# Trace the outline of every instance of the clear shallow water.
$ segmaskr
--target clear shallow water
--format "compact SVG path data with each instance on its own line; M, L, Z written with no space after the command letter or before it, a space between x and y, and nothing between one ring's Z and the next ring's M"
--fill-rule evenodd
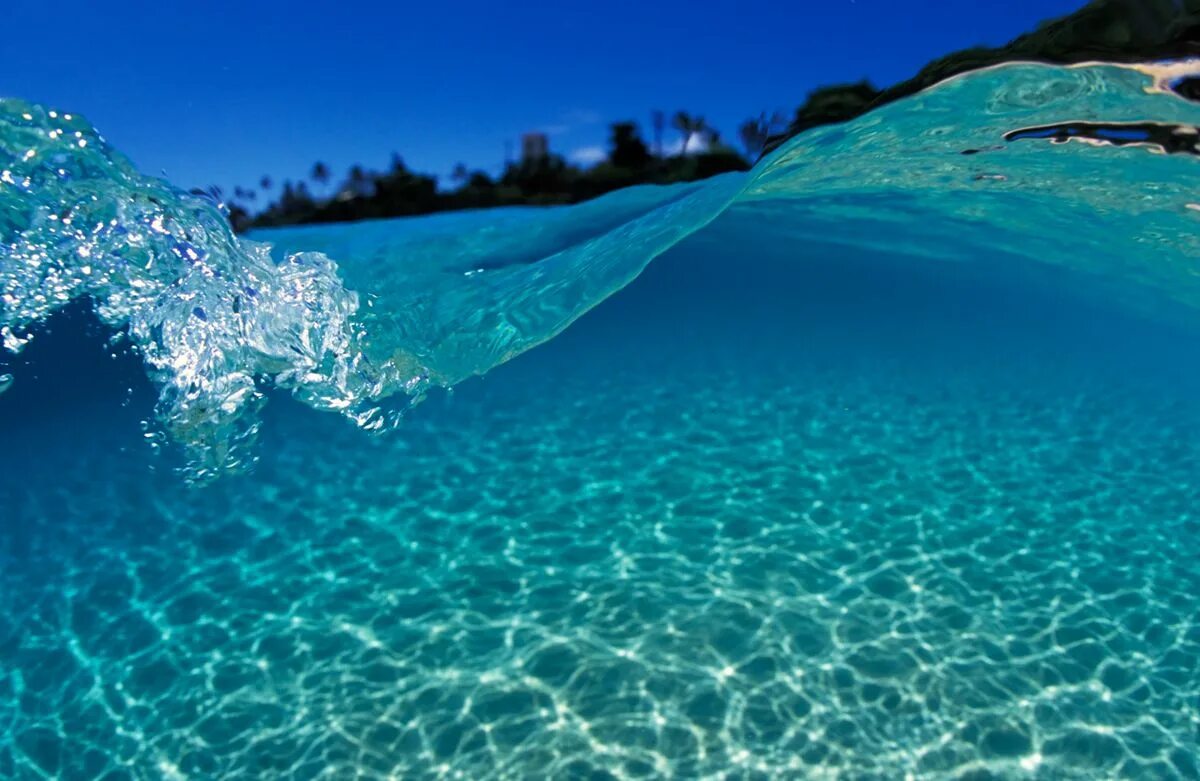
M851 157L832 129L830 145L793 146L794 156L818 155L825 182L770 164L744 180L562 211L444 216L421 221L299 230L270 236L283 248L324 251L339 261L339 280L367 300L355 314L372 367L391 354L446 379L469 375L540 341L540 346L411 410L398 430L375 438L264 383L254 470L193 486L173 470L196 452L147 447L142 429L158 394L133 353L108 358L107 329L76 308L50 322L9 367L16 380L1 398L0 776L19 778L659 778L1195 778L1200 757L1200 625L1196 624L1200 373L1189 283L1194 236L1185 199L1194 159L1080 144L1011 146L991 163L925 150L951 173L918 164L885 176L878 158ZM702 227L653 261L628 249L687 232L677 226L623 227L651 201ZM1059 182L1053 197L974 190L1003 181L956 178L966 164ZM982 95L1019 88L1023 74L998 72ZM839 160L862 177L894 177L876 185L838 179Z

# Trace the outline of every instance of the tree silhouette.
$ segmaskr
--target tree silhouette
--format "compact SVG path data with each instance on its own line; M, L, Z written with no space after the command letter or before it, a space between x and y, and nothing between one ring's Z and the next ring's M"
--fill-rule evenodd
M661 159L663 155L663 133L665 125L665 114L660 110L654 110L651 114L654 137L654 148L655 156Z
M366 172L361 165L356 164L350 168L347 184L348 189L357 197L369 197L372 193L373 188L372 183L372 179Z
M684 111L678 111L673 119L672 124L675 129L679 130L682 136L682 145L680 151L681 157L687 154L688 146L694 136L704 134L710 130L703 116L693 116Z
M737 152L718 144L719 134L699 116L680 111L672 123L682 134L681 155L656 159L635 121L622 121L611 124L607 162L584 169L571 164L558 153L532 160L509 161L497 179L460 161L449 174L456 187L439 191L437 177L410 169L398 153L392 153L389 167L373 170L357 163L349 168L344 181L333 175L325 162L315 162L306 178L273 180L265 175L259 179L260 191L239 186L234 192L239 212L236 229L358 220L425 214L449 210L532 204L547 205L575 203L626 186L641 184L667 184L693 180L750 167ZM656 137L655 144L662 154L662 133L670 116L656 110L651 116ZM314 199L309 187L329 186L321 199ZM220 202L219 190L203 194ZM254 204L259 194L264 195L263 204ZM696 145L697 134L707 143ZM274 185L274 198L266 196Z
M764 112L757 117L746 120L739 128L739 136L748 156L752 161L757 159L762 153L769 139L773 136L783 132L787 129L787 120L781 112L777 111L769 116Z
M474 188L483 190L494 187L494 181L486 172L478 170L472 173L468 181L468 186Z
M644 168L649 164L651 157L648 149L639 134L637 126L632 121L614 123L611 127L610 148L609 159L613 166L638 171Z
M318 161L313 166L310 177L324 188L330 179L331 175L330 169L325 163Z
M696 116L693 120L692 136L699 139L702 143L715 143L718 139L718 135L714 129L708 124L704 117L700 116Z
M686 154L686 149L691 136L691 130L693 121L691 115L686 112L681 110L676 113L672 120L672 126L682 134L682 139L679 156Z

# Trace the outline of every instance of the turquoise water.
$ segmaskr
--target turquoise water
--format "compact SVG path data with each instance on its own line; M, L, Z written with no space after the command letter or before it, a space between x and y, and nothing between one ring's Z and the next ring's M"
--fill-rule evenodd
M1200 772L1200 479L1200 333L1195 156L1085 141L1003 140L1010 131L1064 122L1200 124L1200 108L1162 89L1170 69L1019 65L973 74L843 126L802 134L747 174L678 187L628 190L573 208L500 211L265 232L244 245L227 233L211 204L140 176L78 119L17 102L0 103L0 148L9 159L0 190L0 288L6 346L0 434L0 778L418 778L1196 778Z

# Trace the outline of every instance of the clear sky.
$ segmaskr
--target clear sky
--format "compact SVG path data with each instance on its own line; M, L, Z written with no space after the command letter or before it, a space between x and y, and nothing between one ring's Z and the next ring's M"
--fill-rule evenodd
M732 142L739 122L766 109L792 110L815 85L869 77L881 86L906 78L932 57L969 45L1002 43L1045 19L1081 8L1083 0L770 0L751 2L688 0L396 0L389 2L274 0L155 0L0 0L0 95L20 97L83 114L147 173L162 174L181 186L255 184L264 173L277 180L306 177L316 159L326 161L339 179L353 162L383 169L395 150L414 168L446 176L457 161L496 172L503 159L505 142L528 130L545 129L556 152L583 157L606 141L606 123L623 119L638 120L647 136L650 111L683 109L703 115Z

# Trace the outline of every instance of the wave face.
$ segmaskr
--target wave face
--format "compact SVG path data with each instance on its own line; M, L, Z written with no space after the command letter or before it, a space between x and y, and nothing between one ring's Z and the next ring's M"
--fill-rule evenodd
M0 146L6 163L0 178L0 286L4 290L0 326L5 350L19 353L35 326L75 300L89 300L102 320L128 339L160 391L156 417L161 430L186 449L192 476L205 477L246 463L265 386L283 388L313 407L341 412L369 431L391 428L411 401L489 369L557 335L576 318L631 281L654 258L731 207L786 211L797 240L837 233L847 243L880 249L914 249L927 256L961 258L975 249L1006 252L1109 281L1121 295L1171 299L1192 307L1200 298L1191 260L1200 252L1195 197L1186 176L1195 162L1175 153L1195 149L1197 109L1166 88L1187 66L1059 68L1014 64L956 79L847 125L820 129L789 142L749 173L671 187L634 187L573 208L504 210L362 225L264 231L255 242L234 237L215 203L140 174L81 118L10 99L0 103ZM1021 128L1048 128L1080 119L1109 123L1109 136L1073 131L1062 140L1133 147L1088 153L1050 150L1021 136ZM1145 131L1148 119L1165 132ZM1165 148L1162 137L1183 141Z
M5 359L0 368L0 778L207 779L663 778L1190 779L1200 774L1200 642L1195 609L1200 580L1200 332L1195 139L1200 107L1169 91L1193 64L1142 67L1013 65L968 75L849 123L800 135L748 173L678 187L629 189L573 208L507 210L231 235L216 204L140 175L80 119L9 101L0 104L0 288Z

